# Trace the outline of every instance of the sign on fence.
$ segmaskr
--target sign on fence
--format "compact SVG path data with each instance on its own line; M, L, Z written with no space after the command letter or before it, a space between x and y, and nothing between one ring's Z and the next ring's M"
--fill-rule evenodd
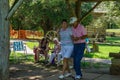
M19 42L13 42L13 50L16 51L24 51L24 45L22 41L17 41Z
M13 48L14 54L15 52L14 57L15 55L15 59L19 59L17 57L17 53L15 53L17 51L24 51L25 59L27 59L27 55L26 57L27 52L26 47L23 42L24 41L17 41L13 42ZM22 56L22 58L23 58L23 57Z

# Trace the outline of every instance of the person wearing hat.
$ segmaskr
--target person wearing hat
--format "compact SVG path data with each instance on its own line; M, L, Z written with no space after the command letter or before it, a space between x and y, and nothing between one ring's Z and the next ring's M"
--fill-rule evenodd
M56 38L53 39L54 44L54 48L50 56L48 61L50 62L46 65L51 65L53 60L54 60L56 56L57 58L57 64L59 64L62 58L62 56L60 52L61 48L59 40Z
M69 60L73 51L73 47L72 34L72 28L68 27L67 20L65 19L62 20L62 25L60 26L62 26L59 32L61 45L61 52L63 59L63 69L61 75L60 74L59 78L62 79L71 75L71 73L69 67L69 63L70 61ZM65 73L66 72L68 73Z
M70 23L72 26L72 37L74 45L73 54L73 61L74 69L76 73L75 77L76 79L80 79L82 77L81 66L81 60L83 57L86 43L85 45L85 39L87 36L87 32L84 27L84 26L80 24L78 19L75 17L71 17L70 19Z

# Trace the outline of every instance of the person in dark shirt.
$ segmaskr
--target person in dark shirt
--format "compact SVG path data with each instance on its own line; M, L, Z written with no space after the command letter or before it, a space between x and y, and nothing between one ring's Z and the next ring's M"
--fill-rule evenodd
M39 41L39 46L37 47L36 56L37 56L36 61L37 63L39 60L39 54L43 54L45 56L45 60L46 62L48 58L48 54L49 46L48 48L49 43L47 38L41 38L43 39Z

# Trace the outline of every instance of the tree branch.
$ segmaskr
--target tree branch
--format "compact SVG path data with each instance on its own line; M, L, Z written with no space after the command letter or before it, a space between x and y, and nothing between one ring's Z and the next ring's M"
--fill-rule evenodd
M102 1L98 1L100 2L97 2L95 6L86 13L80 20L80 22L83 20L95 9Z
M23 1L24 0L19 0L13 7L8 14L6 18L8 20L9 20L11 16L12 16L22 3Z
M12 9L19 0L14 0L14 1L9 11L13 10Z

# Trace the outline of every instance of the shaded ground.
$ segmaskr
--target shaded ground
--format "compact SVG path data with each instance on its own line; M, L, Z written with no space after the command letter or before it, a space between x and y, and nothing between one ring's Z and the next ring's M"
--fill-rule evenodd
M55 66L54 66L50 68L45 67L42 63L42 65L38 64L30 63L23 63L19 64L14 64L10 65L10 80L46 80L44 79L55 74L59 72L58 71L56 67L55 69Z
M61 66L57 68L56 66L45 66L44 64L38 63L37 64L31 63L23 63L19 64L14 64L10 65L10 79L8 80L61 80L59 79L58 78L58 77L60 74ZM120 76L118 75L110 75L109 72L109 67L105 68L96 68L90 67L88 68L82 68L83 76L84 77L80 80L120 80ZM74 78L70 77L66 78L62 80L74 80ZM74 72L72 69L72 73L74 74Z
M28 63L12 64L10 66L10 80L59 80L58 77L60 73L61 68L62 69L61 65L60 67L56 67L56 65L52 66L45 66L45 64L43 63L38 63L36 64L31 62L30 64L30 62ZM82 72L85 73L85 76L91 75L95 75L90 77L93 79L94 77L94 79L98 77L103 75L104 74L109 74L109 69L107 68L98 68L100 69L96 68L98 69L94 68L84 68ZM70 77L65 80L75 80L71 77ZM81 79L84 80L89 80L87 79L83 78L85 79ZM72 72L73 73L74 73L73 69ZM86 74L87 71L87 75Z

